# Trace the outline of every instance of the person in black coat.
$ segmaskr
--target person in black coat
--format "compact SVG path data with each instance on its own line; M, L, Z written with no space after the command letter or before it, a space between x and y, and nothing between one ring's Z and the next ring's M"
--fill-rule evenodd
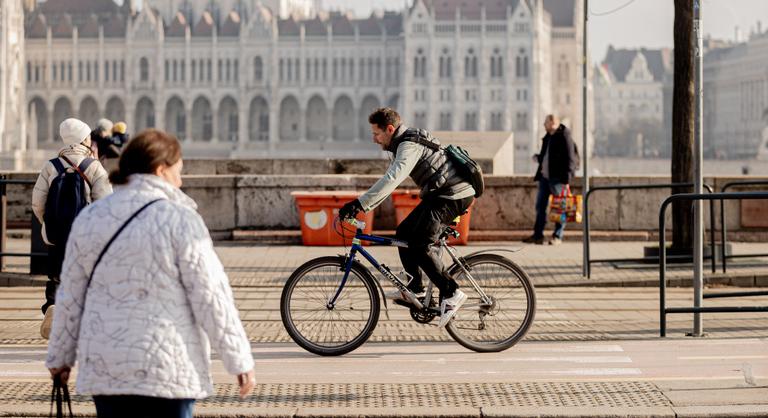
M570 130L553 115L547 115L544 125L547 133L543 138L541 149L534 157L539 164L534 179L539 183L536 201L536 218L533 235L522 241L528 243L534 243L540 245L544 243L544 229L547 220L548 200L550 195L560 195L565 187L573 180L578 162L578 157L575 144L572 139ZM551 245L561 244L565 225L557 222L553 235L547 242Z

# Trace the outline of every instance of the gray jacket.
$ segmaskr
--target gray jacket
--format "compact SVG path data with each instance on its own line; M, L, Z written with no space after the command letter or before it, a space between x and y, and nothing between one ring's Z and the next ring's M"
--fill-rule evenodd
M421 190L420 195L422 199L433 196L453 200L474 196L475 192L470 183L461 177L443 151L436 151L415 142L406 140L406 136L413 136L417 135L439 145L439 141L431 136L427 131L411 129L401 125L395 132L391 143L387 151L394 153L394 158L383 177L359 198L363 210L367 212L373 209L386 199L409 175Z

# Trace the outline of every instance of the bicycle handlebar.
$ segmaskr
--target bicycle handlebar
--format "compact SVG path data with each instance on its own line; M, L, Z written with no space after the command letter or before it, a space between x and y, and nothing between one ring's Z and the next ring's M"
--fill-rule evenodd
M359 229L365 229L366 225L366 223L355 218L348 218L343 221Z

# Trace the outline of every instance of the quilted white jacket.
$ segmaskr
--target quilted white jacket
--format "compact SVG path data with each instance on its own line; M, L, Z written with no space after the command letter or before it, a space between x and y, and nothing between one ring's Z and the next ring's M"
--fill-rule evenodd
M159 177L152 175L132 175L127 185L116 187L115 193L86 207L76 219L68 240L46 363L49 368L78 365L77 389L80 394L105 395L139 395L170 398L204 398L213 392L210 370L210 340L229 373L235 375L251 370L254 364L249 343L235 307L232 292L222 265L214 250L208 231L191 198ZM88 278L101 251L117 229L144 204L158 198L165 199L150 206L130 223L113 243L97 267L90 287L86 289Z

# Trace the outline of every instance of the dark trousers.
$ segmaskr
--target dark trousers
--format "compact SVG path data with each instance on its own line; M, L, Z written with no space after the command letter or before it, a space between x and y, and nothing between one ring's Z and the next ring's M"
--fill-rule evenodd
M455 218L465 212L473 201L473 196L457 200L452 200L440 198L429 198L422 200L396 229L396 238L408 242L409 246L405 248L398 248L400 257L403 267L407 273L414 277L408 288L417 293L423 290L422 270L439 290L441 298L450 298L458 287L457 283L446 274L439 252L439 246L435 244L445 227Z
M45 290L45 302L41 309L44 314L48 307L55 304L55 296L57 289L64 259L65 247L64 245L50 245L48 248L48 258L47 262L48 272L48 279Z
M534 237L539 238L543 238L543 233L547 220L549 196L551 195L560 196L565 185L561 183L551 182L543 177L539 181L538 191L536 201L536 219L534 227ZM565 225L557 222L552 236L562 239Z
M192 418L193 414L194 399L170 399L153 397L130 395L125 395L109 396L99 395L93 397L98 418Z

